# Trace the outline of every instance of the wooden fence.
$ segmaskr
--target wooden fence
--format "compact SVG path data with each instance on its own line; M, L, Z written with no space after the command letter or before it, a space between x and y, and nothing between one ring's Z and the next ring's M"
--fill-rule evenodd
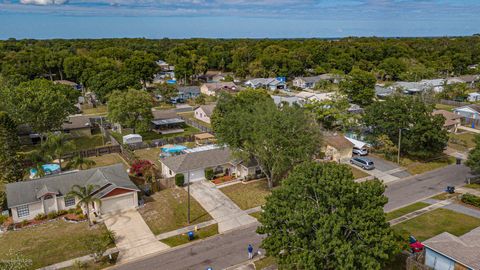
M120 153L122 151L120 145L111 145L109 146L104 146L90 149L77 151L70 153L64 155L63 158L68 159L69 159L75 156L79 156L87 158L89 157L105 155L106 154L116 153Z
M206 126L202 125L201 124L197 122L192 120L189 118L183 116L179 116L185 121L186 124L194 127L202 131L203 132L213 133L213 129Z
M423 100L427 103L434 104L440 104L452 106L459 107L464 106L472 104L467 102L462 102L458 101L441 99L430 98L426 98Z

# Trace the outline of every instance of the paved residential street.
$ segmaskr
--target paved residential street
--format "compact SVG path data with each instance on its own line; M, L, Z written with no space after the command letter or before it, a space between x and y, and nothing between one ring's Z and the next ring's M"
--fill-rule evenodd
M142 260L130 262L126 264L115 267L115 269L125 270L130 269L204 269L208 267L213 267L213 269L222 269L245 262L247 258L246 247L251 242L257 250L263 238L255 232L256 224L253 225L236 230L194 243L190 245L162 253L156 256L147 256ZM469 169L463 165L452 165L430 172L394 181L387 185L386 195L389 199L389 203L386 205L385 210L389 211L412 203L443 191L447 185L452 185L459 186L463 184L468 174Z
M445 190L448 185L452 185L457 187L463 185L467 176L469 176L469 168L463 165L454 165L456 164L422 174L413 176L387 184L387 188L385 194L389 199L388 204L384 207L385 211L390 211L426 198L434 195Z
M252 224L251 226L224 234L218 235L209 239L203 240L181 248L172 250L153 257L148 257L140 261L127 263L114 268L120 270L128 270L132 269L139 270L162 269L175 270L186 270L190 269L201 270L211 267L216 270L223 269L230 266L236 265L245 261L248 259L247 250L248 243L254 245L254 254L257 251L262 239L262 237L255 232L257 224Z

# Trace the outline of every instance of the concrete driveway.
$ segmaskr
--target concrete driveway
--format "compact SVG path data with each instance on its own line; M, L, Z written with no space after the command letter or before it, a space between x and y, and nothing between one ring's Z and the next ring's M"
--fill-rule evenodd
M190 192L193 198L198 201L203 208L218 222L218 228L220 234L250 224L257 222L257 220L242 210L212 183L208 181L202 181L191 184L190 188Z
M368 174L373 176L381 180L385 183L388 183L394 181L411 176L405 169L397 164L375 156L369 155L365 157L368 158L374 162L375 169L371 170L364 170L357 166L352 164L354 167L363 171Z
M116 245L120 252L118 260L124 262L136 259L146 255L158 252L169 248L169 246L158 241L153 234L137 210L128 211L111 214L104 217L104 221L107 228L115 233L116 237Z

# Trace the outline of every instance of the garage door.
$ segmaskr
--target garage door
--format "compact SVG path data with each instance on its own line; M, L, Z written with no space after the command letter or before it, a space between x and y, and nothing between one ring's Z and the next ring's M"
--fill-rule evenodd
M102 199L101 210L102 213L106 213L115 211L126 210L130 209L135 207L134 197L134 193L127 193L127 194L116 197Z
M190 171L190 182L194 182L199 181L205 179L204 170L197 170L195 171ZM187 179L184 180L187 181Z

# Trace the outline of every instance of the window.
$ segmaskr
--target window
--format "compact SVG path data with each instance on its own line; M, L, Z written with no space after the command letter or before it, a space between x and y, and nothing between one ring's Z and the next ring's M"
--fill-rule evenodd
M65 207L70 207L75 205L75 197L65 197L64 200Z
M28 205L25 205L17 207L17 214L19 218L25 217L29 216L29 207Z

